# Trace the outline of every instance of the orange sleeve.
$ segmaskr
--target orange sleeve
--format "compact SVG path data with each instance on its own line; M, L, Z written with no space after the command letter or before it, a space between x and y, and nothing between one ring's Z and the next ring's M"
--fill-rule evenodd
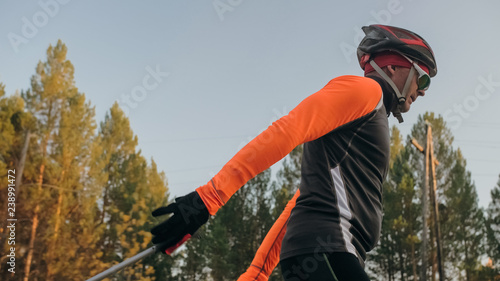
M255 257L246 272L239 277L238 281L267 281L269 276L278 263L282 241L286 231L286 225L292 209L295 207L296 199L300 194L299 189L288 203L280 216L269 231L256 253Z
M323 88L305 99L287 115L276 121L239 151L207 184L196 189L212 216L228 201L231 196L249 180L284 157L297 146L303 143L317 139L338 127L372 112L382 101L382 91L379 84L372 79L358 76L342 76L332 80Z

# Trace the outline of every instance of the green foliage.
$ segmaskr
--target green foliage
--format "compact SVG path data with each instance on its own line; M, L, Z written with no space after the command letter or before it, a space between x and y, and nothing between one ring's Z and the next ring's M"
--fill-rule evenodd
M413 127L411 133L411 137L416 139L420 145L425 146L427 142L427 124L430 124L432 131L432 138L434 154L435 159L439 160L439 165L436 166L436 180L437 186L436 195L436 199L440 213L446 198L444 192L450 187L450 178L449 176L454 160L453 142L454 138L451 132L442 116L437 116L433 113L426 112L423 116L419 116L418 121ZM417 199L421 204L425 175L424 155L412 146L410 164L415 174L417 195ZM427 256L428 260L427 264L428 266L427 272L431 272L433 261L432 257L436 252L436 246L433 219L431 219L433 213L431 211L433 207L428 194L428 208L427 212L428 216L427 230L421 230L419 236L421 237L423 231L427 231L428 243ZM429 192L432 192L433 188L431 164L429 164ZM442 237L444 232L443 225L443 214L440 214L440 221L439 221ZM444 254L448 251L447 246L442 246ZM446 241L442 241L442 245L446 245ZM444 272L447 276L451 272ZM422 221L420 213L418 218ZM444 259L445 265L448 261ZM419 267L418 272L422 271Z
M491 191L491 201L489 204L487 211L487 252L493 263L492 264L496 269L498 274L500 275L500 176L497 184Z
M435 156L439 163L436 169L437 189L440 218L441 238L447 277L453 279L473 280L481 274L480 259L484 252L484 221L483 211L478 206L476 189L466 168L466 162L459 150L452 150L453 137L443 118L427 112L417 120L408 139L415 138L420 145L425 146L427 133L426 121L431 125ZM427 254L429 260L427 272L431 272L433 250L435 251L434 233L431 219L427 230L422 230L421 204L425 173L423 155L408 142L402 149L399 134L393 127L391 138L391 167L388 178L384 184L384 216L380 243L372 255L372 260L369 264L371 271L375 273L379 280L417 280L421 270L420 253L420 241L423 231L430 232L429 248ZM432 188L432 176L428 187ZM429 209L428 215L432 215Z
M48 47L46 60L37 64L29 89L18 94L6 96L4 84L0 84L0 171L19 167L26 136L30 133L24 171L18 178L24 183L19 189L16 211L20 223L16 229L16 241L19 245L16 276L22 278L27 273L24 268L31 252L29 280L83 280L98 273L151 246L149 229L163 219L152 218L151 209L168 204L168 186L165 174L159 171L153 159L148 162L137 147L139 138L134 135L127 118L117 104L113 105L96 131L95 109L75 85L73 64L67 59L67 47L59 40L56 45ZM110 280L236 280L249 266L260 243L299 186L302 146L298 146L286 157L274 181L270 170L263 172L242 187L208 224L201 228L198 234L173 256L159 255L151 256L113 276ZM461 152L452 148L453 136L442 117L427 112L418 119L407 139L414 138L423 146L426 141L426 121L432 125L435 156L440 163L437 167L438 198L444 255L448 278L464 280L493 280L498 277L500 268L500 181L491 192L491 202L486 213L478 206L476 189ZM369 257L368 266L379 280L417 280L420 269L420 247L422 231L421 203L424 180L423 156L393 127L391 131L391 148L390 169L383 191L384 215L380 244ZM0 201L6 202L6 172L0 172ZM0 228L0 257L7 253L6 232ZM283 280L277 268L270 277L271 281ZM487 256L491 258L491 264L481 266L480 259ZM10 278L3 265L0 275L1 280ZM0 217L6 217L6 208L0 208ZM432 242L428 255L434 248ZM28 249L31 241L34 249Z
M22 142L22 127L20 124L25 118L26 114L24 114L24 102L20 96L16 94L9 97L5 97L4 85L0 83L0 170L0 187L6 188L5 182L7 177L6 173L7 167L15 167L17 160L16 154L20 149Z
M484 227L485 222L483 212L478 205L478 199L475 186L472 182L470 172L466 171L466 162L459 149L455 155L455 163L450 173L450 185L444 193L445 198L445 202L442 207L442 225L443 247L447 256L445 259L461 272L452 272L457 276L463 275L466 280L471 280L475 270L480 264L480 260L481 256L484 251L482 247L482 238L485 234Z
M24 173L16 179L24 183L19 189L16 211L19 220L25 222L16 226L16 243L20 245L17 249L16 276L20 279L26 276L31 280L83 280L100 272L150 246L150 229L155 222L150 214L152 207L168 204L167 180L164 173L157 170L156 164L152 159L150 166L136 149L137 138L130 129L128 120L115 104L96 135L95 109L75 85L73 64L66 58L67 48L60 40L56 45L48 48L46 61L39 62L29 90L6 97L4 91L4 86L0 83L0 168L4 171L18 167L21 151L27 134L31 133ZM172 258L156 256L128 268L112 279L154 280L167 275L157 275L156 271L163 273L167 262L172 262ZM5 256L6 251L5 234L2 229L0 233L0 255ZM3 266L0 279L10 278ZM5 191L6 179L0 182L0 190ZM24 270L31 256L30 272ZM5 217L6 208L1 208L0 213ZM32 250L27 247L31 242L34 246ZM1 192L0 199L8 193Z
M382 223L382 232L380 242L378 246L371 255L370 270L380 277L384 276L384 280L393 280L396 276L400 276L401 280L405 280L412 276L416 277L417 255L420 241L417 235L418 230L421 226L418 217L420 212L420 208L417 202L415 186L414 171L410 165L411 152L413 148L409 143L404 147L402 143L402 138L398 129L394 127L391 130L391 152L396 154L391 155L391 159L389 175L384 184L383 201L384 215Z
M106 225L98 243L100 250L104 253L101 260L107 263L119 262L135 255L149 246L151 235L149 231L154 225L154 220L150 213L151 206L159 206L167 204L167 196L166 179L164 173L158 173L155 161L149 167L140 151L136 151L137 139L130 128L129 121L116 103L115 103L101 124L98 139L101 154L97 160L102 178L101 187L102 193L99 198L102 202L102 206L99 211L99 224ZM132 276L134 280L154 280L156 262L161 261L157 259L149 259L147 263L137 264L124 270L123 276Z
M26 119L25 108L25 104L21 97L17 94L9 96L5 95L4 85L0 83L0 200L2 208L0 208L0 217L4 218L8 218L7 212L8 192L8 170L16 170L16 181L20 181L19 169L17 169L19 162L19 156L24 140L24 129L20 124ZM9 232L4 223L0 229L0 256L5 257L9 252L11 245L6 242L9 236ZM21 241L22 237L19 233L27 229L18 223L16 226L16 240ZM1 265L0 279L3 279L3 276L9 276L7 263ZM18 219L22 219L22 215L25 208L16 204L16 214ZM22 265L22 261L15 265Z

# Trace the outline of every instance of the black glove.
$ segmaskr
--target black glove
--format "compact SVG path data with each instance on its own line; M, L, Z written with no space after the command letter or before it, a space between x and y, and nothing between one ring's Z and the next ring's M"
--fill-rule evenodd
M208 221L209 213L204 203L196 191L194 191L182 197L175 198L175 202L165 207L161 207L153 211L152 214L155 217L167 214L173 213L172 216L160 224L151 229L151 232L154 236L152 240L153 244L160 244L159 249L161 252L165 252L165 250L174 246L180 242L187 234L192 235L204 224Z

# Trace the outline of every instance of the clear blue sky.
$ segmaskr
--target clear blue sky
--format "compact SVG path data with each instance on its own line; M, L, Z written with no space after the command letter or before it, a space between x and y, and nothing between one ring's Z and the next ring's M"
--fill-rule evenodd
M68 46L68 57L74 65L76 85L96 105L98 122L115 101L127 107L132 128L139 138L139 147L147 158L152 157L167 174L171 195L182 195L207 182L242 145L296 105L304 98L318 90L334 77L345 74L362 75L353 51L360 39L360 27L373 22L404 27L420 34L431 44L436 54L439 71L425 97L413 104L412 111L404 115L405 123L398 126L405 137L420 113L431 111L447 116L455 138L455 146L462 149L478 191L481 206L486 206L490 200L489 190L496 185L500 171L500 38L498 34L500 1L430 1L394 0L372 1L225 0L193 1L70 1L66 0L16 1L0 1L0 82L4 83L8 94L28 88L37 62L45 59L46 48L60 39Z

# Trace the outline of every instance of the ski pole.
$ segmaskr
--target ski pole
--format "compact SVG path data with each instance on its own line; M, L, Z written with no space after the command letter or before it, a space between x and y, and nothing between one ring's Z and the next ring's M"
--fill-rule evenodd
M85 281L98 281L103 279L133 264L142 259L158 252L160 252L161 246L164 244L159 244L153 246L126 260L106 270L91 278ZM192 236L188 233L183 239L173 246L164 251L169 255Z

